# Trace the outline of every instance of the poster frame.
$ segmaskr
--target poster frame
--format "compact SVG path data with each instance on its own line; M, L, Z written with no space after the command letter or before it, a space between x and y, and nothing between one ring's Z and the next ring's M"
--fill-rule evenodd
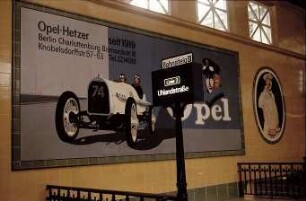
M238 64L237 68L238 78L239 112L241 116L240 126L241 130L241 149L237 150L231 150L213 151L193 153L186 153L184 158L199 158L225 156L245 155L245 149L243 119L241 96L240 77L239 53L234 51L215 47L190 41L186 39L177 38L137 28L129 27L125 25L118 24L111 22L65 11L32 3L20 1L13 1L12 40L12 126L11 146L12 152L12 161L11 170L21 170L47 168L80 166L108 164L154 161L175 160L175 153L158 154L150 155L116 156L102 157L79 158L40 160L36 160L26 161L21 159L21 108L20 104L21 84L21 32L21 8L27 8L60 16L91 23L140 34L181 43L198 47L205 48L234 55Z

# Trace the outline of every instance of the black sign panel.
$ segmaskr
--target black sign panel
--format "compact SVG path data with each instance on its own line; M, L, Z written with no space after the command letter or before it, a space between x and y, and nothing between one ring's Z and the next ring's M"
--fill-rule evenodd
M203 92L202 71L201 64L195 63L189 63L180 66L163 69L152 72L153 99L153 104L156 106L162 105L163 106L168 106L175 102L179 102L188 104L196 102L203 101L204 97Z

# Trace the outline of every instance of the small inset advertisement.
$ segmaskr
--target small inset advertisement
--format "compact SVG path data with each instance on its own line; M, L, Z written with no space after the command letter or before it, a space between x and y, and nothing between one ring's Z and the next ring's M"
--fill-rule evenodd
M254 80L254 93L253 98L255 114L257 125L261 135L266 142L271 143L276 143L280 141L282 137L284 131L285 123L285 107L282 89L279 79L275 72L271 68L263 67L257 73Z

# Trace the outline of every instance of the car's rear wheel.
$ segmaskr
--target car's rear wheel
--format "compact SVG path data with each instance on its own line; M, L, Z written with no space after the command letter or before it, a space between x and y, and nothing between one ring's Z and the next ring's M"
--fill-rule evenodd
M153 114L152 107L150 107L148 113L148 128L149 134L153 134L155 131L155 124L156 120L154 115Z
M56 109L56 127L59 138L63 141L68 142L73 142L73 140L77 137L79 130L79 118L80 106L79 101L77 97L74 93L70 92L65 92L59 97Z
M134 100L132 99L128 99L126 106L125 112L126 116L126 126L127 142L130 147L134 147L136 144L138 140L139 118L138 120L137 111L137 106Z

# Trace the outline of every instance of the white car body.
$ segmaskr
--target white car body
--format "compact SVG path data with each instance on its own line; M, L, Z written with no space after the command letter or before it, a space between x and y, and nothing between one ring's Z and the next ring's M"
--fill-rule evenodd
M112 81L98 77L89 82L88 88L87 109L82 111L80 107L79 98L71 91L66 91L62 93L58 100L56 110L56 127L58 136L62 141L72 143L77 136L80 128L84 129L103 130L112 130L119 131L124 130L126 134L126 138L128 145L132 147L136 145L138 137L138 131L145 129L150 133L153 133L155 128L155 118L152 112L152 104L145 99L147 98L140 99L134 87L126 83Z
M134 87L127 83L121 82L117 82L109 80L104 78L98 78L100 77L93 79L92 82L105 82L108 88L109 96L110 111L108 114L102 113L90 113L88 110L88 114L93 115L99 115L106 116L116 114L125 114L126 103L128 99L129 98L133 98L137 106L137 114L140 115L147 111L148 107L152 105L151 103L146 100L145 96L144 94L143 99L140 99ZM103 107L102 104L101 107ZM89 85L90 86L91 82Z

